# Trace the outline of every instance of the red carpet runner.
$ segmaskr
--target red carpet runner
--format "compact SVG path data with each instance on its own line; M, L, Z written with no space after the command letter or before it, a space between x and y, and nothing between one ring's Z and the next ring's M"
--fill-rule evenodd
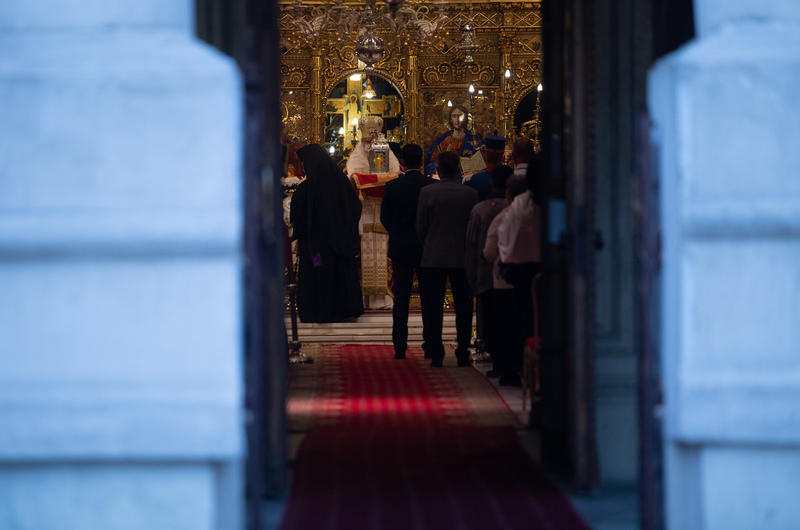
M407 361L393 360L391 346L363 345L324 345L314 354L316 365L290 367L290 429L310 429L297 454L289 503L282 524L283 529L377 530L392 529L444 530L449 529L587 529L561 492L540 474L527 457L517 439L513 416L481 376L474 369L449 367L432 369L418 348L411 348ZM452 351L447 361L454 363Z

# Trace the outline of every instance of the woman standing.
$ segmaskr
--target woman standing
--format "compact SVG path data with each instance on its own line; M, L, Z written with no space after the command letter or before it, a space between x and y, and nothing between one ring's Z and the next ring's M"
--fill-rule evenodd
M361 204L352 185L323 148L317 144L311 144L297 150L305 171L306 179L299 185L292 198L290 217L293 228L293 239L298 240L299 269L298 288L298 306L300 319L304 322L335 322L358 316L363 313L363 307L357 261L359 246L358 224L361 213Z

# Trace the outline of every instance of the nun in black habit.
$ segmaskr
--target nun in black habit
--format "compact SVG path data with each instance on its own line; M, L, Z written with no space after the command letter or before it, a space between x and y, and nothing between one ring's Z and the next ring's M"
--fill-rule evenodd
M361 204L352 185L325 150L319 144L312 144L299 149L297 153L304 167L306 178L298 187L291 199L290 219L293 227L293 239L298 240L299 269L297 301L301 322L336 322L361 315L364 311L358 270L357 257L360 245L358 225L361 214Z

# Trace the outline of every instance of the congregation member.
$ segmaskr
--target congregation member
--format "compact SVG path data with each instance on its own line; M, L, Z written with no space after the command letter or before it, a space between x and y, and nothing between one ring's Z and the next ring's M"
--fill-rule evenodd
M532 279L541 267L541 213L540 198L533 193L541 189L541 160L533 156L526 165L524 177L515 175L512 180L519 183L527 189L515 197L506 210L498 230L498 263L500 276L514 287L514 302L517 309L518 319L517 324L521 332L517 349L521 353L525 338L533 335L533 309Z
M304 322L336 322L359 316L363 313L363 308L357 260L359 249L358 225L361 213L361 204L349 180L337 166L323 147L318 144L310 144L296 151L303 165L306 177L298 186L292 197L290 215L293 231L292 238L298 241L299 271L297 301L300 319Z
M487 136L482 150L482 154L486 165L485 169L464 179L465 184L475 189L478 193L479 201L483 201L487 199L492 191L491 180L492 171L503 161L506 143L505 138L500 136Z
M509 205L492 220L487 233L483 253L485 258L492 263L493 288L491 292L491 304L492 308L490 325L491 329L490 335L495 340L492 345L493 367L494 375L500 375L499 384L505 386L521 386L520 375L523 345L528 331L522 319L526 317L520 315L521 301L513 284L506 280L501 273L501 261L499 245L503 228L513 205L526 190L526 182L518 177L513 177L507 182L506 195Z
M420 282L423 324L423 348L426 358L431 358L431 366L439 367L443 366L444 350L442 339L443 309L446 281L450 282L456 315L457 343L456 355L458 366L470 366L469 347L472 323L473 301L465 271L465 249L466 229L471 210L477 202L477 191L458 182L460 171L460 158L458 152L446 151L437 156L437 170L440 180L423 188L419 193L416 223L416 230L422 246L420 265Z
M528 164L529 164L534 153L533 148L533 144L529 138L521 137L516 140L512 146L512 159L514 166L514 176L524 179L526 178Z
M491 377L500 375L499 367L495 361L494 348L497 342L492 332L493 327L490 323L494 310L492 302L493 276L493 262L485 258L483 252L489 227L495 217L507 206L506 193L506 184L512 173L512 168L506 165L498 165L492 169L490 184L491 192L488 198L480 202L473 207L467 227L466 237L465 272L473 294L477 298L476 311L476 325L478 342L492 355L493 367L489 375ZM491 142L488 137L487 145Z
M391 260L393 278L392 289L394 300L392 314L392 339L395 359L405 359L407 346L409 306L414 273L420 278L419 268L422 248L416 229L417 206L420 192L424 187L434 183L433 179L427 177L421 172L423 152L420 146L409 143L400 150L400 157L401 168L405 171L398 178L387 182L382 200L380 214L380 221L388 233L388 256Z
M533 334L533 303L531 289L532 278L540 268L541 254L541 208L538 203L539 197L534 197L534 191L541 193L540 185L541 159L534 154L532 142L526 138L520 138L513 144L512 157L514 161L514 177L523 180L528 188L511 206L503 226L500 231L499 249L502 274L514 285L519 307L520 323L527 337Z

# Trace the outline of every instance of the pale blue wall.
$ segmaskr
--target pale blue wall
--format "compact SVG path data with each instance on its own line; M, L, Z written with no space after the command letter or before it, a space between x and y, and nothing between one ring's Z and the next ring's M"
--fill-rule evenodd
M665 398L666 511L669 529L733 529L800 528L800 268L800 98L800 4L791 0L762 1L696 0L698 38L657 64L651 73L649 93L661 183L663 226L663 292L662 349Z
M241 522L241 465L243 446L241 351L241 104L239 75L233 63L192 38L192 4L187 0L105 1L6 0L0 4L0 424L0 529L169 528L192 530L236 528Z

